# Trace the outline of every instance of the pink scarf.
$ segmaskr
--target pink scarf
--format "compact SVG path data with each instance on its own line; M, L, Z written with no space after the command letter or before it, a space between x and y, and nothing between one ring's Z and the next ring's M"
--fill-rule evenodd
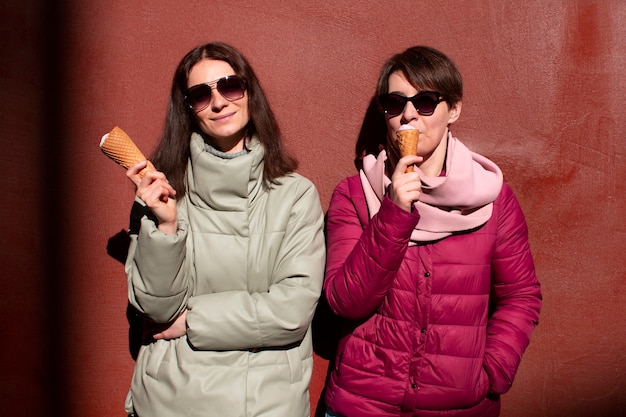
M426 177L417 166L415 170L421 174L422 190L419 201L414 204L421 217L411 236L411 243L438 240L449 236L455 232L470 230L483 225L491 217L494 201L500 192L503 180L502 173L496 164L484 157L471 151L449 133L445 176L437 177ZM382 150L377 158L373 155L367 155L363 161L363 169L359 172L369 212L370 218L376 214L380 208L387 186L392 182L385 174L386 151Z

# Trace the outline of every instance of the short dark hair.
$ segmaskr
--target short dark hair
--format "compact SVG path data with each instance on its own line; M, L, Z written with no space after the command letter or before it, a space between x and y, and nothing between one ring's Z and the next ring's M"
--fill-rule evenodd
M400 71L411 85L418 90L429 90L439 92L450 108L462 101L463 85L461 74L453 61L443 53L431 47L425 46L415 46L393 56L385 62L381 70L377 86L376 97L389 93L389 78L393 73ZM400 157L400 151L396 141L391 138L388 131L385 146L388 159L386 166L387 175L391 176ZM382 110L379 102L378 109Z
M420 90L431 90L439 92L450 107L461 101L463 93L463 84L461 75L455 63L443 53L431 47L425 46L414 46L391 57L383 66L377 83L377 96L388 93L390 75L397 71L401 71L408 81L416 88Z
M194 114L184 102L187 86L188 76L193 66L203 59L219 60L228 63L239 76L246 80L250 121L247 127L247 135L257 135L264 150L264 182L267 187L276 183L279 178L295 170L298 162L283 150L281 133L276 120L258 80L252 68L242 53L230 45L219 42L212 42L197 47L186 54L180 62L174 74L163 132L153 155L152 160L156 168L165 174L177 193L176 197L179 201L186 193L186 177L187 165L190 154L190 138L192 132L202 133L195 120Z

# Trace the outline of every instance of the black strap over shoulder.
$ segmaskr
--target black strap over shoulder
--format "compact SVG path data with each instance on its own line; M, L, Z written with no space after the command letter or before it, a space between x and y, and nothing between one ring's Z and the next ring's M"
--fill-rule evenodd
M145 215L151 220L158 226L158 220L148 207L143 205L135 200L131 209L130 214L129 234L138 234L141 226L141 220Z

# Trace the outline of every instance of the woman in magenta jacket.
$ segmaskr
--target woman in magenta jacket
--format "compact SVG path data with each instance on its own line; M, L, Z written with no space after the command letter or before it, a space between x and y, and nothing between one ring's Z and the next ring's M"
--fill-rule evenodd
M348 329L340 341L326 388L327 416L355 417L418 416L499 416L499 397L510 388L539 313L542 299L529 246L527 227L522 210L511 189L502 180L502 172L491 160L472 152L450 133L450 127L460 116L462 100L462 78L452 60L433 48L417 46L394 56L382 68L377 87L378 100L386 119L388 132L385 149L377 155L366 155L360 175L345 179L336 187L329 206L327 222L327 264L324 288L329 306L337 314L347 319ZM395 138L401 125L409 125L419 131L418 154L401 157Z

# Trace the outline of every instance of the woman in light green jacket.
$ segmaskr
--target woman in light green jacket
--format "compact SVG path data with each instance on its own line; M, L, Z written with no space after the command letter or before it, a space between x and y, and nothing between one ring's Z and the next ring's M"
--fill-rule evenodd
M138 162L126 174L137 187L136 204L144 212L137 230L131 230L131 243L126 264L130 303L150 322L162 328L150 334L139 350L125 411L140 417L176 416L229 417L296 417L309 415L309 386L312 370L312 350L310 325L321 290L325 258L322 211L316 189L310 181L294 172L297 163L283 152L278 126L253 70L239 51L223 43L210 43L194 49L185 56L175 72L164 131L151 161Z

